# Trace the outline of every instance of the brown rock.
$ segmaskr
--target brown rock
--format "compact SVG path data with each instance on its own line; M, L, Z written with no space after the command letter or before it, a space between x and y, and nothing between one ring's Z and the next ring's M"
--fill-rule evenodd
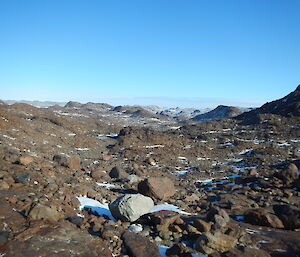
M21 156L18 161L19 163L20 164L25 166L33 162L34 161L34 157L27 155L25 156Z
M108 174L106 173L107 172L101 169L97 169L91 173L91 177L96 180L98 180L105 177L106 179L108 176Z
M234 238L225 234L219 233L221 232L216 232L215 234L209 233L211 232L206 232L198 238L195 244L195 246L196 250L206 254L210 254L215 252L219 252L222 253L227 251L235 247L237 243L237 239Z
M49 208L51 207L41 204L37 203L39 204L33 204L28 214L28 217L33 220L38 220L42 219L43 220L54 221L58 221L61 217L60 213L58 212L57 211L55 207Z
M295 164L291 163L287 168L281 171L274 175L283 181L286 185L290 185L292 183L296 180L297 180L299 176L298 172L298 168Z
M194 220L192 225L200 232L209 232L211 228L211 223L209 223L203 220L199 219L195 220Z
M132 232L126 231L122 234L122 238L129 255L129 256L134 257L161 257L158 247L153 243L151 242L146 238L137 234L136 234Z
M255 225L266 226L276 228L284 228L284 226L281 220L276 216L270 213L265 212L261 210L249 210L249 211L245 213L245 222Z
M161 211L153 213L152 213L148 215L151 225L153 225L155 226L157 231L161 231L165 232L169 231L169 228L171 224L175 223L180 217L178 213L170 211Z
M162 200L166 200L168 199L176 193L176 190L173 183L169 178L165 177L151 177L143 181L138 184L138 191L143 194L147 196Z
M68 157L66 164L65 162L65 166L66 166L73 170L79 170L83 167L81 165L81 161L80 157L76 156L74 156L69 158Z
M70 223L66 222L63 222L53 225L42 222L43 223L38 223L24 231L23 233L19 234L17 238L8 242L5 247L5 255L10 256L22 257L43 256L58 256L65 257L69 256L110 257L112 256L111 252L101 240L92 236L85 231L80 230Z

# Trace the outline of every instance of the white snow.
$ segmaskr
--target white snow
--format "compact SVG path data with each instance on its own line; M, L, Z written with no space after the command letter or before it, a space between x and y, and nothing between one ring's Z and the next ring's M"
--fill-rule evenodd
M69 133L68 136L76 136L76 134L74 133Z
M190 215L190 213L185 212L178 207L174 205L170 204L159 204L161 205L156 205L148 212L151 213L156 212L164 210L173 211L181 214Z
M100 203L99 201L86 197L77 197L80 203L80 205L79 209L82 210L85 208L90 208L100 216L101 216L105 215L109 217L109 219L114 220L115 222L115 220L110 211L107 203Z
M247 155L252 154L250 153L254 150L252 149L246 149L244 150L240 152L239 151L239 155Z
M115 185L107 183L100 183L96 182L97 185L103 187L108 188L106 189L113 188L115 187Z
M87 151L91 149L87 148L75 148L76 150L81 151Z
M153 145L149 146L143 146L143 148L151 149L156 148L162 148L165 146L163 145Z
M187 160L187 158L182 156L178 156L178 159L183 160Z

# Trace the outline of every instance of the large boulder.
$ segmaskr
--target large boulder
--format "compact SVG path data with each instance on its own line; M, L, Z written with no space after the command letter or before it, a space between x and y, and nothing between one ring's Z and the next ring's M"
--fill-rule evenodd
M284 226L282 222L277 216L270 213L268 213L262 210L250 210L245 213L245 222L255 225L272 227L275 228L284 228Z
M151 177L143 181L138 184L138 190L141 194L157 199L162 200L166 200L168 199L176 193L176 188L175 190L174 183L169 178L165 177Z
M122 234L122 238L125 246L128 252L128 255L132 257L161 257L158 247L153 243L151 242L146 238L133 232L126 231Z
M211 254L217 252L222 253L227 251L235 247L237 243L237 239L231 236L217 232L213 234L210 232L206 232L201 235L196 241L195 246L196 250L206 254Z
M273 208L276 214L281 220L283 223L285 228L288 229L299 229L300 227L300 208L295 207L290 205L274 205Z
M141 216L149 212L150 210L154 205L154 203L152 199L148 197L144 196L140 194L128 194L123 196L119 197L109 205L109 208L113 216L114 217L123 221L128 221L132 222L136 220Z
M291 184L296 180L298 179L299 175L298 171L298 167L294 164L292 163L288 165L288 167L282 170L276 174L276 178L277 177L283 181L286 185L290 185Z

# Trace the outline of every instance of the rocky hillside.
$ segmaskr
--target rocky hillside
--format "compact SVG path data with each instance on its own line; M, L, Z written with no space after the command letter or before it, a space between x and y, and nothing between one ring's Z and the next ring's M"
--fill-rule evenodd
M297 89L286 96L280 99L265 104L259 108L253 110L249 112L244 113L238 116L237 118L245 122L258 122L262 116L266 115L270 115L271 114L278 115L286 117L292 117L294 116L299 117L300 115L300 85L296 88Z
M225 119L199 122L182 126L173 119L162 119L147 118L133 115L137 110L127 113L101 105L70 103L66 106L54 106L47 108L38 108L25 104L0 104L0 256L128 256L132 257L191 256L227 257L238 256L295 257L300 255L300 180L299 176L300 160L300 117L296 115L279 116L273 114L254 124L244 124L236 119Z

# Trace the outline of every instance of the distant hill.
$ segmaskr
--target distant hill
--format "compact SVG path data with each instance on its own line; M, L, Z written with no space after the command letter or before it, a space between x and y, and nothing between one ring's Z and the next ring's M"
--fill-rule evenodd
M242 113L243 111L243 110L237 107L220 105L214 109L206 113L202 114L200 114L192 118L193 121L197 121L212 120L217 119L234 117Z
M35 107L42 108L46 108L51 106L58 105L63 107L66 103L65 102L61 102L45 101L36 101L18 100L3 100L4 103L10 105L17 103L22 103L31 105Z

